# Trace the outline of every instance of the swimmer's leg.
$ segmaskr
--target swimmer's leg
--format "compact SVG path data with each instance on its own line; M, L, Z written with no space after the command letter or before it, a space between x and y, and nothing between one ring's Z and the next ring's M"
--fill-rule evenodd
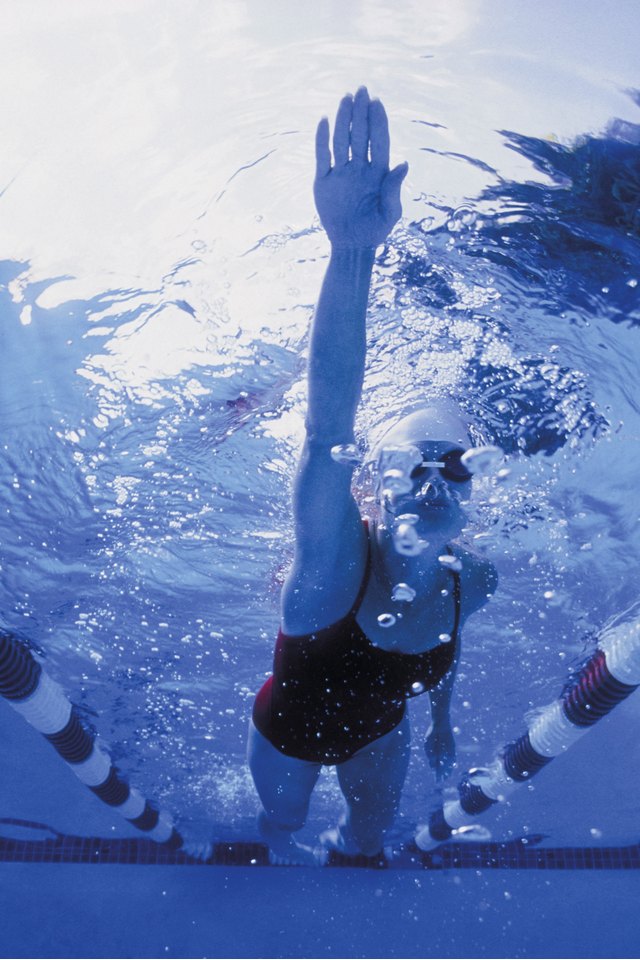
M324 861L321 853L296 842L292 834L303 827L307 817L311 795L321 770L322 765L286 756L274 747L257 729L251 721L248 742L248 762L262 805L258 815L258 827L262 838L268 845L273 855L272 862L302 865L319 865Z
M346 854L362 853L368 856L374 856L382 850L384 832L391 827L398 809L410 758L410 728L406 712L403 720L392 731L356 753L351 759L338 765L337 772L340 786L347 803L347 815L335 831L329 831L325 836L325 843Z

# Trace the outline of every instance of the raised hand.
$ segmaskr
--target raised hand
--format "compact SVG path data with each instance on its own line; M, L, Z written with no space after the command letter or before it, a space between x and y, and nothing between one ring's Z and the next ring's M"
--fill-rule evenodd
M405 162L389 170L389 133L387 116L382 103L376 99L370 100L366 87L360 87L354 97L347 95L340 102L335 122L333 140L333 166L329 141L329 122L325 117L319 123L316 136L316 176L314 184L314 198L321 222L334 248L374 248L384 241L401 215L400 188L409 166Z

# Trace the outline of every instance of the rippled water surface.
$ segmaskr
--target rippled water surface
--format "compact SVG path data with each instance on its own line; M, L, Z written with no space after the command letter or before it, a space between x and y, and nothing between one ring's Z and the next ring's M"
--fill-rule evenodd
M421 396L447 392L464 402L482 439L505 449L509 476L477 484L467 535L500 569L500 591L466 629L454 710L461 767L487 760L502 743L521 732L525 713L553 698L611 617L625 615L637 599L639 437L640 124L634 42L640 23L637 5L622 2L604 23L597 3L381 3L137 2L3 3L0 67L8 97L0 172L0 244L2 483L0 614L3 624L29 639L137 784L176 811L185 830L245 829L256 803L244 760L245 731L254 693L269 672L282 577L291 556L289 486L303 428L307 331L329 249L310 198L314 123L362 81L385 101L391 121L393 158L409 160L402 221L378 257L370 311L368 368L359 423L360 442ZM409 823L420 817L433 786L418 739L402 814ZM334 810L338 791L330 774L319 789L311 821L324 824ZM616 814L591 807L576 829L584 841L595 821L615 833ZM551 830L561 804L541 791L536 827ZM418 704L414 723L426 723L426 704Z

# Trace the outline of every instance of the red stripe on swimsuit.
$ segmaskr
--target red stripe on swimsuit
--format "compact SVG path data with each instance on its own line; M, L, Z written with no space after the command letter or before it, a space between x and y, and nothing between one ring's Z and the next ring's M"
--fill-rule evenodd
M452 666L458 637L460 614L460 576L452 571L454 582L455 618L451 640L423 653L414 655L384 650L372 644L356 621L356 615L367 587L371 563L370 543L365 573L354 607L343 618L331 626L307 635L289 636L279 631L275 648L273 674L259 691L254 705L253 720L258 731L283 753L292 757L324 764L337 764L350 758L359 750L391 731L402 721L406 708L406 700L436 686Z

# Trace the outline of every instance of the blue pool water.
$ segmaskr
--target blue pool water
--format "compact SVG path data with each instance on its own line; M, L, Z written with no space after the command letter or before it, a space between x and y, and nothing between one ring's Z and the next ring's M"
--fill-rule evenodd
M130 780L172 812L187 838L253 838L256 798L243 755L253 696L269 672L282 577L292 554L288 491L303 429L306 337L329 248L311 204L313 130L343 92L365 82L389 109L393 161L409 160L401 223L378 258L370 309L368 365L359 424L360 443L421 394L444 391L461 398L489 441L507 453L507 480L484 479L474 494L467 536L499 567L500 587L494 599L466 628L453 708L460 772L486 761L523 730L527 715L556 697L608 623L637 618L639 407L637 393L640 260L640 119L636 48L640 14L634 2L620 2L609 18L595 2L490 3L477 0L425 4L249 2L59 2L4 4L0 60L7 98L0 176L1 443L0 626L26 637ZM542 833L554 845L629 844L638 838L634 798L639 706L633 699L482 824L497 840ZM66 832L87 833L59 785L34 805L20 736L13 717L6 718L25 802L9 791L4 815L37 817ZM397 830L405 838L439 798L417 739ZM335 775L328 771L315 793L307 837L333 823L340 800ZM428 725L428 704L416 702L413 729ZM344 954L372 956L353 941ZM358 490L364 506L370 493L364 476ZM267 955L287 955L274 938Z

